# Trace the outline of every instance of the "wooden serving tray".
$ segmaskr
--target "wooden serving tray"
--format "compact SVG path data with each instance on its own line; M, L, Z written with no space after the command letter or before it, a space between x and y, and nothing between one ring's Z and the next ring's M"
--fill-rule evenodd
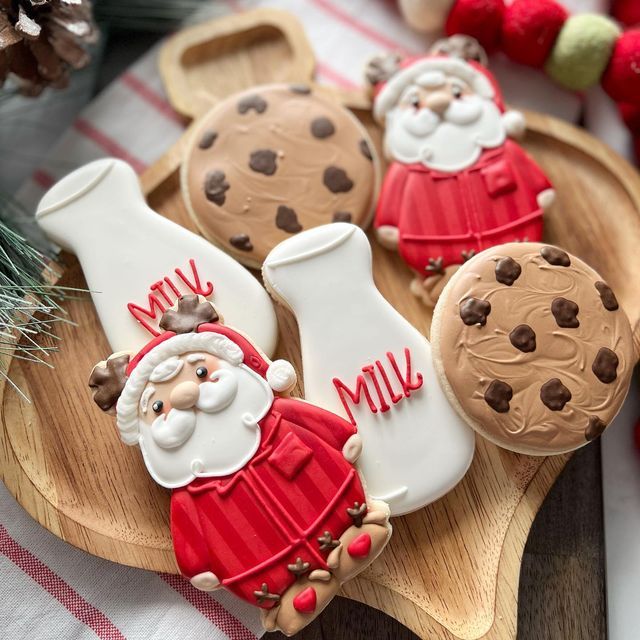
M91 553L122 563L156 571L176 572L168 525L169 492L156 485L147 474L139 450L122 445L112 419L95 408L86 385L92 366L110 352L91 303L71 300L64 304L77 327L61 325L62 350L53 356L54 371L14 359L9 374L34 400L30 406L0 382L0 467L3 481L29 513L57 536ZM569 456L535 458L506 452L479 438L476 456L468 474L455 490L431 506L393 521L394 535L388 549L364 575L345 586L344 594L385 611L426 639L473 640L480 638L501 640L515 638L519 567L528 531L539 507ZM632 322L637 352L640 344L640 301L636 284L640 267L640 182L634 169L600 142L584 132L552 118L531 113L525 145L544 168L558 190L558 202L546 217L546 240L561 245L593 265L611 285ZM192 87L225 71L227 93L248 85L246 79L269 81L274 78L258 76L253 65L257 59L264 74L283 59L283 54L312 56L298 23L278 12L263 10L200 26L177 35L162 55L164 76L171 82L182 77L175 68L168 74L166 66L185 59L183 42L199 53L186 56ZM398 256L382 249L372 240L375 279L384 296L421 331L428 335L431 315L409 292L410 272ZM178 172L185 136L141 178L151 207L195 232L180 196ZM282 339L277 353L301 368L295 320L285 309L278 308ZM372 122L365 94L341 92L335 96L353 107L380 147L381 133ZM193 115L216 98L204 90L192 101L184 84L178 92L184 114L195 104ZM61 285L84 286L83 276L75 259L66 255ZM287 67L301 74L287 80L311 81L312 58L303 63L296 59Z

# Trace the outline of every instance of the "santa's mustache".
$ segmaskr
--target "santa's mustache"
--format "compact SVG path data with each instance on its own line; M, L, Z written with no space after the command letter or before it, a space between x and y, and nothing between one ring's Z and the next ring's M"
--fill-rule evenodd
M197 422L197 411L213 414L223 410L231 404L237 393L238 387L237 377L232 371L220 369L211 374L209 381L199 383L199 396L193 408L189 409L181 409L173 408L165 415L158 416L152 424L151 433L156 444L162 448L169 449L178 447L188 440L194 432Z
M427 107L417 110L407 110L404 114L404 125L407 130L414 135L420 137L424 137L429 135L443 122L447 122L460 126L468 125L478 121L483 112L482 103L475 99L470 98L462 100L453 100L441 116Z

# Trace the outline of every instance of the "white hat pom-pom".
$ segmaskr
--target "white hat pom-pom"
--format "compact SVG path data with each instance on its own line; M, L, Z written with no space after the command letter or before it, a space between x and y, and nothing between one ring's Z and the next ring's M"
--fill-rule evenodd
M267 382L273 391L278 392L283 392L288 390L295 385L297 378L296 372L291 363L283 359L279 359L271 363L268 368L266 375Z
M520 139L524 136L526 129L526 121L522 112L515 110L507 110L502 116L502 121L508 137L515 139Z

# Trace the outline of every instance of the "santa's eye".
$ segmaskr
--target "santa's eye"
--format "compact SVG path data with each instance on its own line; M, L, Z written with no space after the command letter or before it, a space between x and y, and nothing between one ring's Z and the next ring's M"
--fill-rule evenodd
M158 414L162 413L164 405L162 400L157 400L152 404L152 408L155 413Z
M452 95L457 99L461 98L463 94L463 91L461 87L457 86L453 86L452 89Z
M196 374L198 378L206 378L208 371L206 367L198 367L196 370Z
M413 95L415 96L411 96L410 101L411 105L415 108L418 109L420 106L420 99L418 95Z

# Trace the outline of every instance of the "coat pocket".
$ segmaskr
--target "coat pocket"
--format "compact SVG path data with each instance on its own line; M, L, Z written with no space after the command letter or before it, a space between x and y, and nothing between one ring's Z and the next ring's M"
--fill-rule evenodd
M481 172L487 191L490 197L495 198L511 192L515 190L517 186L514 174L510 166L505 160L502 160L482 169Z
M273 452L268 458L268 462L284 477L288 480L292 480L309 461L313 455L313 452L295 433L289 432L278 445Z

